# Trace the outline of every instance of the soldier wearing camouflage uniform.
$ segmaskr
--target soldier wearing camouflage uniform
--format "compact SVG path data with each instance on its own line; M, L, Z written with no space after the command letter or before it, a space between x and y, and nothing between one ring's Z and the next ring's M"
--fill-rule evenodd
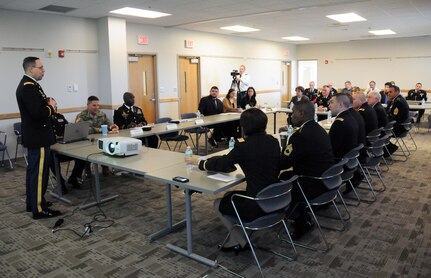
M87 109L78 114L75 121L76 123L83 122L90 122L89 130L89 134L100 133L102 132L101 125L108 125L109 133L118 133L118 126L112 123L107 117L105 113L99 110L100 105L99 100L96 96L90 96L87 100ZM86 161L76 159L74 167L71 175L68 180L68 183L72 184L74 188L80 188L80 184L77 177L81 177L85 167ZM105 175L110 172L106 166L102 168Z

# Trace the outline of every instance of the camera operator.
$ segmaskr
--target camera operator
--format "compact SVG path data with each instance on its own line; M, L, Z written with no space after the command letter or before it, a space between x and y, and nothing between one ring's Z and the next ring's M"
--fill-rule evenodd
M245 72L246 68L244 65L240 65L239 70L239 72L235 70L231 71L231 75L233 78L232 84L231 88L236 89L237 89L238 94L237 95L237 104L239 108L241 101L241 100L246 94L250 81L250 76Z

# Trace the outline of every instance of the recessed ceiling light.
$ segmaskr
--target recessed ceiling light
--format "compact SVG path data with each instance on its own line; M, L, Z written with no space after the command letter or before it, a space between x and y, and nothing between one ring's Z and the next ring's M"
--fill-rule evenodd
M373 30L368 32L371 33L375 35L390 35L395 34L397 33L389 29L385 29L383 30Z
M283 37L281 38L285 40L296 41L305 41L310 39L308 38L307 38L299 36L291 36L287 37Z
M123 8L111 11L109 12L112 13L139 17L148 18L157 18L165 16L169 16L170 14L154 11L147 10L134 8L126 7Z
M251 32L260 31L260 29L257 29L249 27L237 25L232 26L220 27L220 29L232 31L239 32Z
M366 19L354 13L343 13L345 14L341 14L327 15L326 17L342 23L355 22L366 21Z

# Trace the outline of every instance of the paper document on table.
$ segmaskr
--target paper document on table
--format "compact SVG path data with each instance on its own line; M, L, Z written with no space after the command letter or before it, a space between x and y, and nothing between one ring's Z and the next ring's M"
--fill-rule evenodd
M230 182L236 180L236 178L235 177L231 177L231 176L219 173L211 175L208 176L208 178L209 178L220 181L226 182Z

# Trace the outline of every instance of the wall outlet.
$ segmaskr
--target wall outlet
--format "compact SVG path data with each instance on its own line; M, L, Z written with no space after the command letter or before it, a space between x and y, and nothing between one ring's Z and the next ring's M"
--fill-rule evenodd
M68 86L67 84L67 92L73 92L73 85L69 84Z

